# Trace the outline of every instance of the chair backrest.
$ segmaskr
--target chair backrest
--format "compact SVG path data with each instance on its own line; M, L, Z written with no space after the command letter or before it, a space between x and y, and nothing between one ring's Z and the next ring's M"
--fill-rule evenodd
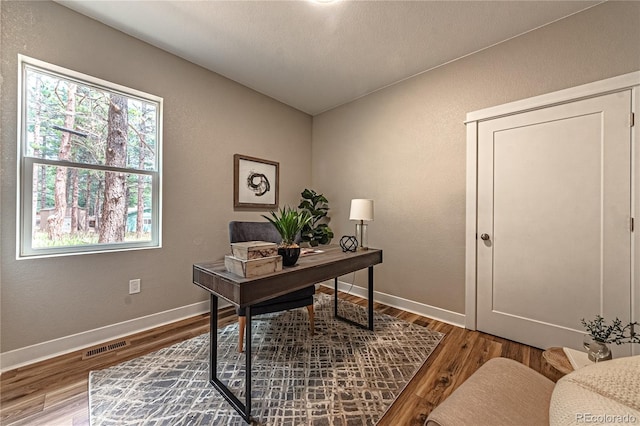
M253 222L231 221L229 224L229 233L230 243L250 241L265 241L270 242L279 243L283 240L272 223L268 222Z

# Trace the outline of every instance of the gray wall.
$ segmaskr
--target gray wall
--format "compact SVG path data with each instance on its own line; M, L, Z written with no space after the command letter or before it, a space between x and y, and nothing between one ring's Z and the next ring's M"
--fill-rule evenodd
M466 140L464 121L467 112L582 84L634 71L640 70L640 2L609 2L377 92L351 103L314 117L312 137L313 185L333 202L332 221L336 235L354 234L353 223L348 221L350 198L373 198L375 202L375 221L369 224L370 246L384 248L384 264L376 269L376 290L458 313L464 313L465 171ZM358 276L357 284L366 285L365 276Z
M2 181L1 190L1 352L205 300L205 295L191 284L191 263L222 256L226 250L226 223L231 219L257 219L259 214L232 211L232 154L238 152L281 162L281 204L296 204L300 190L310 184L330 198L332 223L337 236L355 233L348 218L350 198L369 197L376 199L376 220L370 224L370 245L385 249L385 263L376 268L376 290L455 312L464 313L465 141L464 117L467 112L640 69L640 3L607 3L403 82L312 118L291 108L52 3L1 2L2 117L0 122ZM15 261L15 185L16 85L18 52L23 54L164 97L164 248L156 250ZM127 295L128 279L142 278L142 294ZM365 285L365 277L358 275L356 284ZM113 65L120 59L128 68Z
M227 250L227 222L233 219L261 219L258 212L233 212L233 153L239 153L281 162L280 204L298 204L300 192L310 184L311 117L299 111L51 2L2 2L1 6L1 59L2 87L0 136L2 177L1 192L1 352L6 351L206 300L208 296L191 283L191 267L194 262L222 257ZM163 249L15 261L17 57L19 53L156 95L164 97L164 138ZM128 280L141 277L142 293L128 296Z

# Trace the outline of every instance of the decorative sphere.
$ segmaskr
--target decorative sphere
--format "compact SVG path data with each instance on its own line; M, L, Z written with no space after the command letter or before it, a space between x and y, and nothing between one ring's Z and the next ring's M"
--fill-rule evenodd
M340 242L340 248L341 246L343 252L351 251L352 252L356 252L358 246L358 242L355 236L346 236L346 235L341 237Z

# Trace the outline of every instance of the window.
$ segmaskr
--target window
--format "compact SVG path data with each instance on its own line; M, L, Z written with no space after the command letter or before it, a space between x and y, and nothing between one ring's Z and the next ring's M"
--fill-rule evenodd
M160 172L161 156L162 99L154 96L20 55L20 80L18 194L18 258L159 247L161 243L161 176Z

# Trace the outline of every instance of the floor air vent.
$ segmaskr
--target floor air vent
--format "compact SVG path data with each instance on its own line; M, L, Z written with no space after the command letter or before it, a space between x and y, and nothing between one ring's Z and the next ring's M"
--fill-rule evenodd
M130 344L125 340L119 341L102 345L101 346L92 348L86 351L83 356L83 359L91 358L92 357L122 348L127 346Z

